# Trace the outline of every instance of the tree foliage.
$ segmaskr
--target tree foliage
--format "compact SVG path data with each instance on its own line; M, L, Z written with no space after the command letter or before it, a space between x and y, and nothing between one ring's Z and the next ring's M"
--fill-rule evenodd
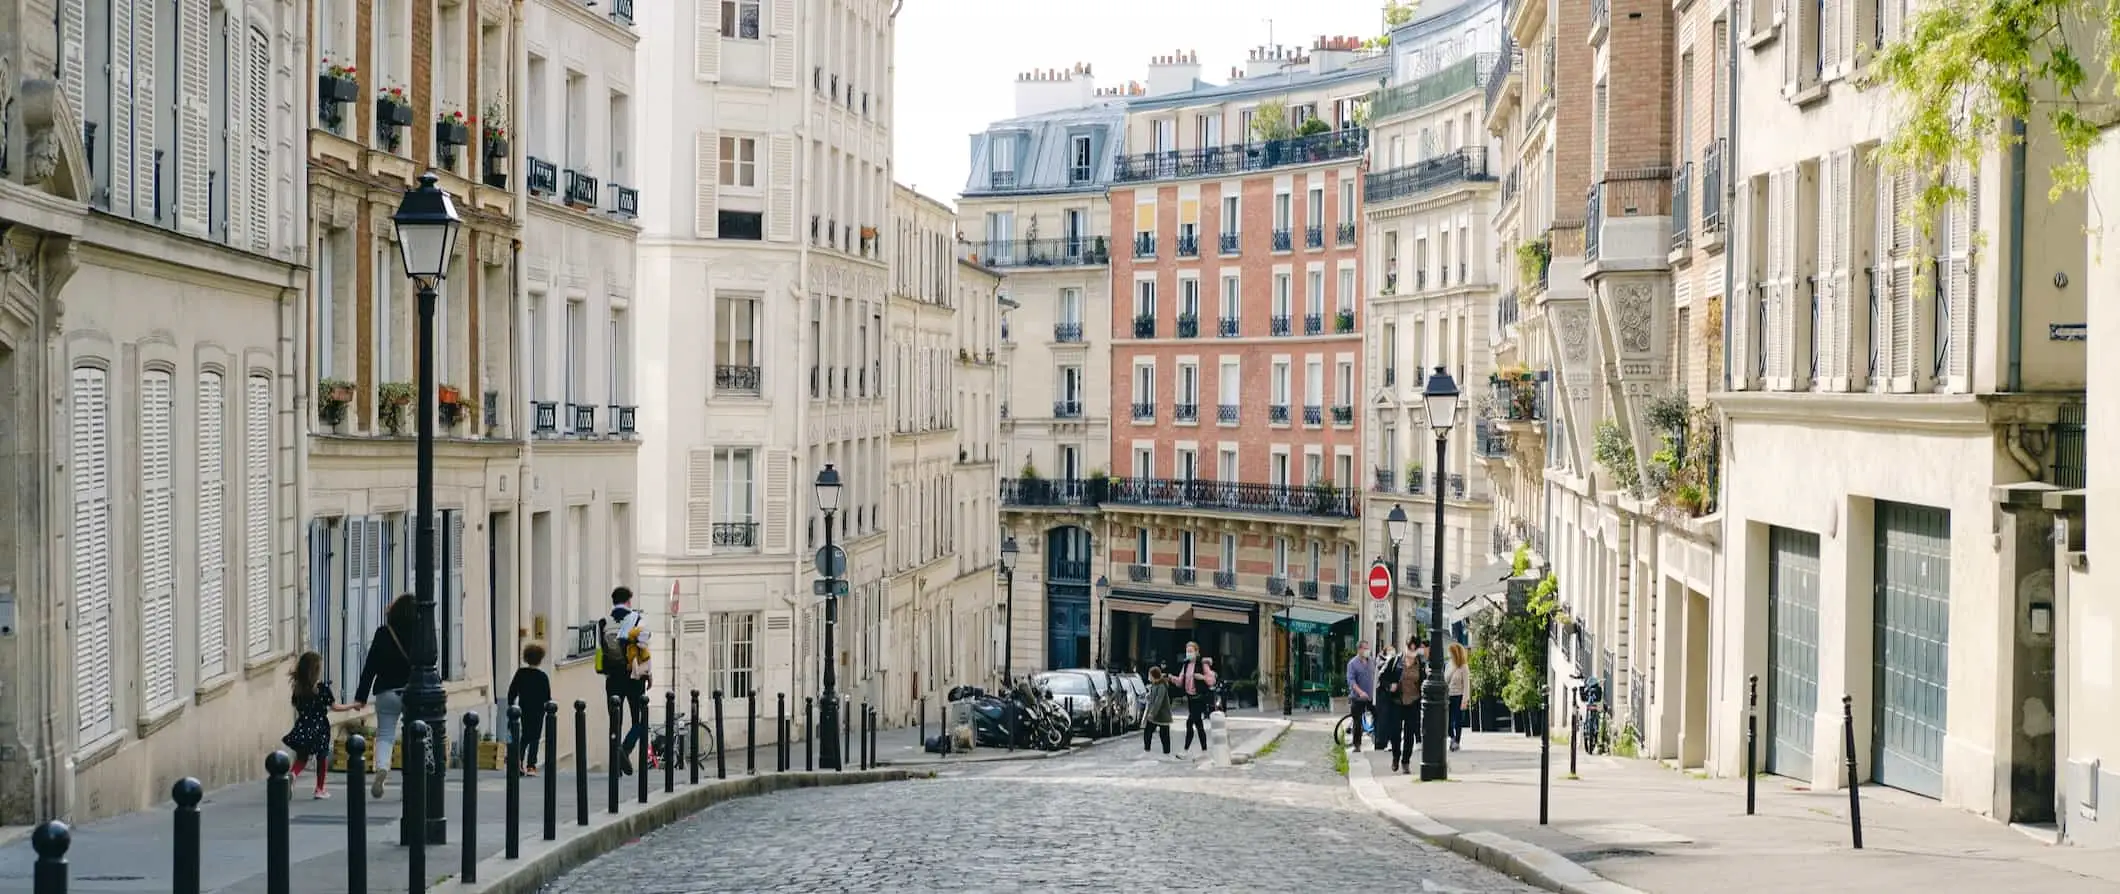
M1271 141L1289 138L1295 134L1290 122L1286 102L1280 99L1271 99L1260 103L1254 110L1251 125L1254 137L1262 141Z
M1418 0L1403 3L1390 0L1384 6L1384 20L1387 28L1395 28L1405 24L1412 19L1419 5Z

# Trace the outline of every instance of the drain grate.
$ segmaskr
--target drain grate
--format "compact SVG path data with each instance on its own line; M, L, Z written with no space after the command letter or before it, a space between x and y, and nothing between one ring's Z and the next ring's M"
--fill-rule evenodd
M1569 860L1580 863L1606 859L1633 858L1658 856L1655 852L1636 848L1614 847L1612 848L1600 848L1570 853L1563 855Z

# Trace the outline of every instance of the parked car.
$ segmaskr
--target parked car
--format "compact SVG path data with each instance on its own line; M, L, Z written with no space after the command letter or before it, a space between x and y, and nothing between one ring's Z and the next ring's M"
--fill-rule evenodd
M1144 724L1145 720L1144 716L1147 705L1147 685L1139 675L1130 672L1114 675L1122 690L1127 693L1127 708L1128 726L1130 730L1139 730Z
M1038 673L1032 680L1035 686L1051 693L1052 698L1069 716L1071 731L1074 735L1095 738L1102 723L1102 696L1089 676L1082 672L1061 670Z
M1131 728L1128 706L1131 699L1128 693L1120 688L1113 675L1102 669L1072 669L1089 677L1099 694L1100 736L1106 736L1122 734Z

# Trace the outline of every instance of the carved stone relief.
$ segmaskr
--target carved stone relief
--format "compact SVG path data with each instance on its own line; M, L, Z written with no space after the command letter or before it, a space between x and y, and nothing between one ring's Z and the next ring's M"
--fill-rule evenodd
M1589 358L1589 323L1587 311L1571 309L1560 312L1559 319L1561 330L1563 360L1572 366L1587 362Z
M1647 353L1652 349L1653 312L1651 287L1644 283L1630 283L1620 287L1615 302L1614 312L1620 351L1625 354Z

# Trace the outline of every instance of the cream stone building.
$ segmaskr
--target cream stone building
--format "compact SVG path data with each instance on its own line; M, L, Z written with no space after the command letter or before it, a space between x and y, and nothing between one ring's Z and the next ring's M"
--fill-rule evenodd
M2120 625L2120 607L2097 596L2111 590L2114 571L2091 561L2092 552L2120 550L2114 479L2104 474L2095 482L2072 471L2055 476L2056 491L2041 495L2040 507L2056 515L2052 569L2051 638L2059 681L2054 703L2056 716L2057 822L2065 839L2082 845L2109 845L2120 840L2120 808L2108 794L2120 791L2120 781L2108 766L2109 756L2120 752L2120 718L2111 710L2117 682L2105 648ZM2116 455L2115 433L2120 431L2120 394L2107 377L2088 375L2100 369L2113 372L2114 362L2086 357L2088 390L2082 427L2065 426L2055 432L2064 467L2080 458ZM2120 339L2120 307L2114 268L2120 264L2120 235L2107 228L2085 232L2084 308L2087 338ZM2092 187L2088 200L2101 208L2120 200L2120 131L2109 129L2102 133L2089 154ZM2037 590L2027 594L2024 618L2029 629Z
M12 522L0 532L0 680L9 696L0 718L0 822L19 825L59 816L81 821L166 802L169 778L191 774L212 787L257 777L259 759L285 730L285 669L302 648L299 527L307 497L299 488L305 278L301 139L308 108L301 5L274 1L228 6L123 4L91 16L82 0L0 6L0 131L8 164L0 185L0 394L7 395L0 444L13 486L0 489L0 508ZM219 59L173 72L156 59Z

